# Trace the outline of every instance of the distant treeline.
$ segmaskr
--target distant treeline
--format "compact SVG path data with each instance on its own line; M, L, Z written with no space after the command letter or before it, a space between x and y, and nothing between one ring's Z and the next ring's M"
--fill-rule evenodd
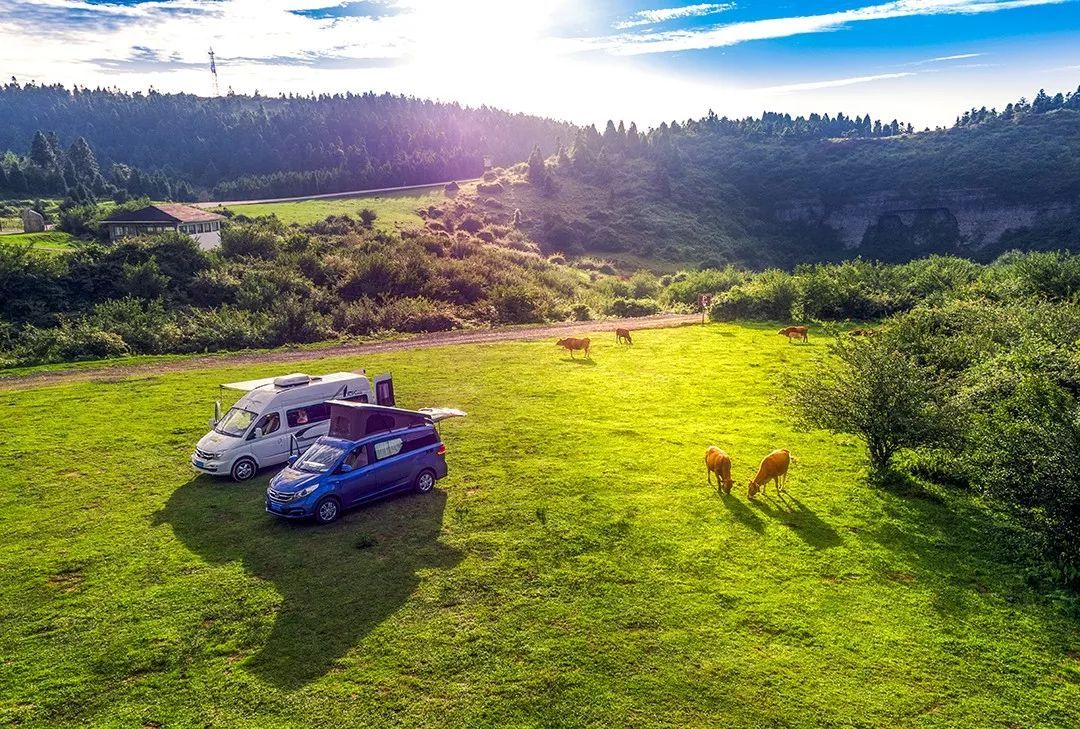
M84 137L104 170L116 163L164 177L174 186L183 182L218 199L246 197L281 196L422 183L479 176L485 155L497 165L523 160L536 143L552 149L558 139L571 139L575 129L568 123L481 107L471 108L388 94L346 94L272 97L231 95L219 98L203 98L187 94L135 93L55 85L19 84L14 81L0 88L0 150L11 150L22 156L29 153L27 146L39 131L55 140L58 147ZM16 196L44 192L30 189L9 191Z
M7 150L0 165L0 196L124 195L183 200L206 194L218 200L286 196L425 183L479 176L486 156L498 167L524 161L536 145L550 154L563 145L616 148L666 148L664 139L719 135L744 139L822 140L839 138L872 139L912 134L912 124L871 119L870 115L812 114L807 117L768 112L757 118L730 119L711 112L702 119L662 124L650 131L639 131L635 124L609 122L604 131L533 116L385 94L360 94L199 97L190 94L136 93L56 85L20 84L14 80L0 88L0 150ZM1031 104L1023 99L1002 112L973 110L957 120L957 126L1078 107L1080 95L1039 93ZM87 149L95 164L87 165ZM767 163L753 166L773 170Z

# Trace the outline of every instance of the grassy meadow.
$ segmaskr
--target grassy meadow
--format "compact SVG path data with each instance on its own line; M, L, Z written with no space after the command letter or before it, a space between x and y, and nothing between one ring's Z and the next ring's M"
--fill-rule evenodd
M74 248L73 238L70 234L60 231L46 231L37 233L6 233L0 234L0 245L21 245L32 244L35 249L50 252L67 252Z
M455 346L375 355L362 361L322 356L289 368L317 374L346 368L393 372L400 404L461 406L470 416L443 424L451 475L426 497L407 495L354 511L330 527L280 522L262 511L268 472L243 485L193 476L187 462L222 382L280 373L280 366L235 366L2 389L0 431L0 723L24 726L654 726L1063 727L1080 723L1080 632L1070 603L1029 585L1008 525L991 521L961 496L930 487L899 495L866 486L864 448L852 438L794 431L774 398L777 377L827 356L824 340L791 345L770 326L712 325L638 332L633 347L617 347L611 332L597 330L592 360L571 360L549 342ZM785 497L746 498L745 484L762 455L785 446L796 456ZM722 497L705 483L703 452L712 443L731 454L737 487Z
M395 193L388 193L342 198L317 199L289 202L231 205L227 208L235 213L253 217L274 214L285 223L309 224L321 221L332 215L347 215L358 217L361 209L368 208L376 212L375 228L393 230L400 226L420 226L423 222L416 210L443 202L447 197L441 185Z

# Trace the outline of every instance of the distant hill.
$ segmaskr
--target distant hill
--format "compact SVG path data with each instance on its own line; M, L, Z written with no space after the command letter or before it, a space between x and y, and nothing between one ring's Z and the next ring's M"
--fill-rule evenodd
M905 260L934 252L988 258L1010 247L1041 248L1080 247L1080 95L1073 94L1038 112L1032 104L1010 105L1008 113L985 112L977 120L969 114L953 129L875 137L827 138L791 133L792 126L776 131L748 129L716 117L655 129L646 134L580 132L571 151L547 159L543 169L526 164L491 175L471 204L476 215L505 226L517 214L518 223L545 251L629 258L659 258L681 263L776 265L862 256L886 260Z
M209 192L215 199L275 197L424 183L479 176L486 156L495 164L511 164L525 158L536 143L548 148L573 137L576 128L563 122L488 108L471 108L388 94L347 94L269 97L233 95L206 99L188 94L136 93L11 83L0 88L0 153L11 151L0 173L0 196L60 195L79 182L95 187L99 196L114 188L129 187L130 167L139 171L138 189L128 189L132 195L147 194L157 197L181 197L172 193L181 182L192 197ZM82 138L91 151L100 181L76 159L74 169L65 169L67 152ZM159 180L149 187L140 178L156 176L169 180L168 190ZM22 157L16 179L12 172L14 156Z

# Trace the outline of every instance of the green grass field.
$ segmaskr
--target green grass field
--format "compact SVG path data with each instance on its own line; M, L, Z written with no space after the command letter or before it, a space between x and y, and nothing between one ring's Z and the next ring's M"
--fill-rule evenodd
M357 218L362 209L369 208L377 213L375 227L389 231L399 226L419 226L424 222L417 213L418 209L442 202L445 198L444 188L440 185L405 192L345 198L321 199L292 202L234 205L228 206L233 212L251 217L274 214L285 223L306 224L321 221L331 215L350 215Z
M73 237L69 234L59 231L48 231L39 233L6 233L0 234L0 244L9 245L25 245L29 243L36 249L51 252L66 252L74 249Z
M280 372L248 364L124 379L114 377L0 392L0 467L0 723L24 726L624 726L1065 727L1080 723L1080 630L1069 605L1028 585L1007 531L959 495L929 491L905 497L866 486L863 448L852 438L794 432L773 397L776 377L825 356L824 341L791 346L771 328L711 325L638 332L633 347L617 348L610 332L597 333L592 361L571 361L549 342L457 346L376 355L365 360L321 358L288 369L320 373L342 369L393 370L400 404L461 406L470 416L443 424L451 475L426 497L407 495L350 513L331 527L283 523L262 512L268 473L245 485L194 477L186 464L222 382ZM796 455L785 498L746 499L745 484L759 458L779 446ZM731 453L738 487L726 498L706 486L702 452L713 443Z

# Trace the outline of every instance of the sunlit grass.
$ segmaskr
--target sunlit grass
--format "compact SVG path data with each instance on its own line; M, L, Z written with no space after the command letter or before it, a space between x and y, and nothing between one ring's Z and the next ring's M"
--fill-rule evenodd
M552 341L435 348L273 367L245 365L0 392L0 515L0 721L38 725L327 726L1071 726L1080 721L1080 634L1069 610L1026 584L1006 532L957 495L934 492L900 496L866 487L863 448L853 439L795 432L774 398L776 377L826 356L823 341L791 346L770 327L710 325L636 332L633 346L616 346L611 331L596 331L591 360L571 361ZM192 477L186 461L211 412L218 383L277 373L285 367L319 374L344 368L394 372L400 404L461 406L470 416L443 424L451 475L427 498L409 495L353 512L330 528L281 523L262 512L267 473L245 485ZM787 497L747 501L744 485L761 456L779 446L796 454ZM736 489L724 499L707 486L702 454L709 443L723 447L733 458Z

